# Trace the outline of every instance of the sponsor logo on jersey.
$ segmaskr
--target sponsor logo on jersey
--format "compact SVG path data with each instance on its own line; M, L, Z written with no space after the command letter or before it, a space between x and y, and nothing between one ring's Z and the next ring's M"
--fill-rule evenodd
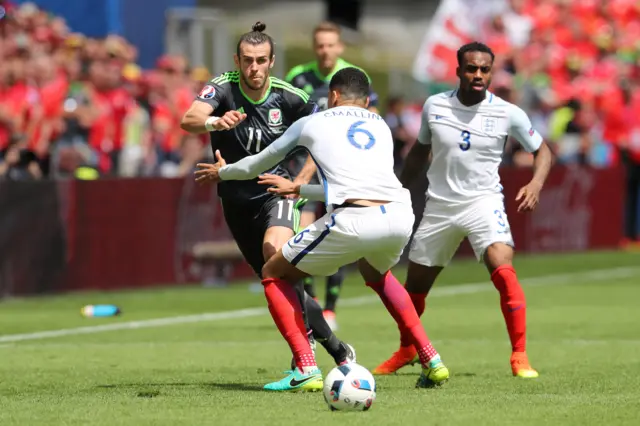
M272 126L278 126L282 125L282 114L280 109L276 108L269 110L268 115L269 125Z
M212 99L215 95L216 91L214 87L210 85L206 85L201 91L198 96L203 99Z

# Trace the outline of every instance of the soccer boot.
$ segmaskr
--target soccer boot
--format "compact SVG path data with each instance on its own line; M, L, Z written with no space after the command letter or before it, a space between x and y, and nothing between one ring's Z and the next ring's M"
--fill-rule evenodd
M449 371L438 356L437 358L430 360L428 368L423 367L422 372L416 384L416 388L429 388L438 387L444 384L449 378Z
M356 353L355 349L352 345L343 342L342 345L345 345L347 349L346 361L342 363L353 363L357 362Z
M399 350L395 352L392 356L377 367L371 372L375 375L386 375L394 373L401 368L408 365L414 365L419 362L417 351L413 345L409 346L401 346Z
M314 371L306 374L302 373L297 367L284 378L282 380L266 384L263 388L268 391L289 392L312 392L321 391L323 388L323 378L320 370L316 368Z
M537 378L539 375L537 371L533 369L529 363L528 358L525 352L513 352L511 356L510 360L513 376L524 378Z
M338 330L338 326L335 312L328 310L324 310L323 312L323 316L326 322L330 329L334 332Z

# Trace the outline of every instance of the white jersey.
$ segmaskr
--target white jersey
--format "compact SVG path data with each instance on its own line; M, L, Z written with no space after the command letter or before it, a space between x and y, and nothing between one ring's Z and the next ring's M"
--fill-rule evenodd
M542 142L542 137L534 130L526 113L520 108L488 92L486 98L481 103L468 107L459 102L456 90L434 95L428 98L423 107L421 127L418 138L419 143L432 146L432 161L427 174L429 185L427 193L429 199L451 203L464 203L489 194L501 193L502 188L498 171L508 137L512 136L519 141L526 151L531 152L538 150Z
M302 118L289 127L285 133L260 153L224 167L220 171L220 175L223 180L234 179L250 179L281 161L296 148L303 147L310 153L318 168L318 175L323 187L320 192L327 206L338 205L349 199L379 200L411 204L410 192L403 188L394 172L393 141L391 131L381 116L363 108L343 106L334 108Z

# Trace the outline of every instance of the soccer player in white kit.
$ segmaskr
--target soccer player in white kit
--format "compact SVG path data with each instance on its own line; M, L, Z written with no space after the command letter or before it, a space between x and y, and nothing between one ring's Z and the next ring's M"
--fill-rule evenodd
M264 289L272 317L293 352L297 367L285 379L265 385L265 390L280 391L298 390L313 391L322 390L323 380L307 338L300 304L292 285L308 275L329 276L342 266L356 262L367 285L377 292L387 309L412 342L424 368L416 387L431 387L440 385L448 379L449 373L428 338L406 290L389 271L398 261L410 237L415 219L408 189L404 189L394 173L393 146L391 131L380 115L367 110L370 89L367 76L361 70L349 67L341 70L332 77L329 87L329 109L298 120L279 138L258 154L228 165L216 151L218 161L215 165L199 164L196 174L198 182L225 180L244 180L254 178L283 160L294 148L303 147L309 151L316 165L321 185L297 185L283 177L272 175L261 175L262 183L273 186L268 191L281 195L296 194L311 199L324 200L328 213L297 234L264 265L262 272Z
M405 188L424 167L431 153L432 158L427 175L429 184L424 215L412 240L406 287L419 315L424 312L426 297L441 270L448 264L464 238L468 238L478 260L483 260L500 295L500 302L512 347L511 366L514 377L537 378L539 373L530 366L525 348L526 320L526 307L525 296L512 265L514 243L505 211L501 185L498 171L507 138L511 135L535 156L533 179L518 192L519 212L531 211L535 208L552 163L551 151L540 135L534 130L528 117L522 109L497 97L489 91L494 54L488 46L477 42L462 46L457 53L459 89L430 96L423 106L421 127L417 141L408 155L400 180ZM416 353L405 331L401 328L401 348L374 370L374 374L389 374L408 364L415 362Z

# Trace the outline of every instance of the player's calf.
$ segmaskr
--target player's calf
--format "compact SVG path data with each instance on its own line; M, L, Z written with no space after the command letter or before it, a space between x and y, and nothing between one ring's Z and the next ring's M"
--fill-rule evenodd
M368 286L372 288L380 297L383 303L400 328L406 331L410 336L423 368L422 374L417 384L418 387L428 387L437 386L445 382L449 376L449 372L441 361L438 353L432 345L426 334L411 300L406 290L389 271L382 275L364 260L359 260L359 269Z
M512 355L510 361L514 377L536 378L539 374L530 366L526 352L526 300L524 292L517 278L516 272L512 265L513 253L513 247L503 243L494 243L485 250L484 259L485 263L490 273L493 284L500 294L500 304L512 347Z
M443 268L437 267L426 266L410 261L408 269L407 281L405 287L419 318L425 310L426 298L437 277ZM391 374L408 365L413 365L419 362L418 353L414 346L411 334L400 322L398 324L400 335L400 348L388 359L376 367L373 371L374 374L381 375Z

